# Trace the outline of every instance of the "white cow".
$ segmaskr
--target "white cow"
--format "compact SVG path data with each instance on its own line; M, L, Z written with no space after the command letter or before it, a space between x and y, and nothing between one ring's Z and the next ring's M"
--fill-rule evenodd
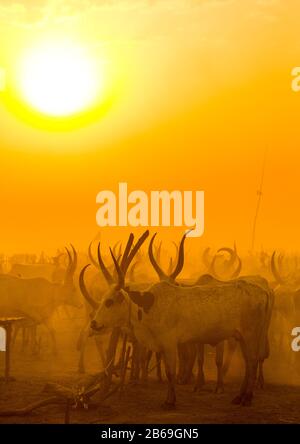
M130 328L139 342L150 350L162 353L165 361L166 373L168 380L168 392L165 406L171 408L175 406L176 353L178 345L190 342L199 342L215 345L226 339L234 338L240 343L246 370L240 393L232 402L245 405L251 404L256 373L260 355L265 349L265 344L267 336L268 318L270 307L270 294L258 285L243 281L225 284L184 287L167 282L160 282L149 287L148 291L132 291L125 287L125 276L112 252L111 253L119 279L117 284L110 287L100 304L93 302L95 313L94 318L91 323L91 328L98 332L110 327ZM82 280L85 272L84 268L81 273ZM90 299L85 288L84 294Z

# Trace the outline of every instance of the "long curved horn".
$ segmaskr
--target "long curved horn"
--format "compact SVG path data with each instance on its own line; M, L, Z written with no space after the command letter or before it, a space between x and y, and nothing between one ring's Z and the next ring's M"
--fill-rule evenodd
M158 246L155 250L156 258L157 263L160 264L161 262L161 252L162 242L161 240Z
M74 246L72 245L74 244L70 244L73 251L73 255L72 266L70 272L71 275L74 275L75 272L77 267L78 258L76 250Z
M175 248L176 252L175 256L175 260L178 260L179 251L179 247L177 243L173 241L174 242L172 242Z
M178 261L179 251L179 247L174 241L172 242L175 247L176 252L175 255L174 262L172 257L170 257L169 262L168 270L168 274L171 275L173 270L173 263L176 263Z
M94 258L92 254L92 243L93 243L92 241L89 245L88 250L88 255L91 262L98 270L99 268L99 264Z
M128 258L128 256L132 247L133 241L134 241L134 237L133 233L130 233L122 258L120 266L123 271L126 265L126 262Z
M118 258L118 263L122 254L122 245L121 241L118 241L113 247L112 249L114 254L114 256ZM117 252L117 247L118 247L118 251ZM119 245L119 248L118 246Z
M209 257L210 247L206 247L204 251L203 252L202 256L202 260L207 269L210 270L211 268L211 260L210 262Z
M134 263L131 267L129 271L129 281L131 282L135 282L135 277L134 273L136 268L138 264L138 261Z
M65 246L66 253L67 251L68 259L68 263L66 271L66 275L68 275L70 272L70 270L72 266L72 257L70 252L68 248L66 247Z
M277 282L278 283L283 285L285 282L285 281L280 274L278 269L277 269L275 261L275 257L276 251L274 251L271 258L271 270L274 277Z
M99 308L99 304L91 297L85 285L84 278L84 274L86 270L90 265L91 264L88 264L81 270L79 278L79 285L81 293L94 310Z
M97 250L98 260L99 266L103 274L106 281L107 281L108 285L111 285L115 283L115 282L112 276L105 265L102 259L100 248L100 243L99 241Z
M191 230L187 232L183 235L183 236L180 243L178 253L178 259L177 264L174 271L171 273L170 278L171 280L175 280L182 270L184 265L184 243L187 235Z
M220 278L217 273L215 267L215 263L218 257L216 254L215 254L211 262L210 267L210 271L213 276L218 279L220 279Z
M138 251L149 235L149 230L146 230L141 236L133 247L128 256L126 262L122 271L124 275L124 277L126 276L126 272L131 263L135 256Z
M150 261L160 280L169 280L169 277L165 274L156 261L154 257L153 250L153 243L157 233L155 233L152 237L150 241L148 249L148 253Z
M116 282L118 278L117 272L114 266L114 264L113 264L109 267L108 268L113 270L113 273L112 274L114 282ZM118 263L119 265L122 257L122 255L121 254L117 256L116 257L114 250L113 253L114 251L114 256L115 256Z
M169 276L172 272L173 270L173 260L171 256L169 260L168 272Z
M68 248L66 246L65 248L67 252L68 258L68 265L65 274L65 281L68 281L72 280L73 277L77 266L77 254L75 249L73 245L71 243L71 249L72 247L74 257L72 259L72 256Z
M237 258L238 264L236 270L232 273L231 278L232 279L236 279L240 274L242 267L242 262L239 256L237 254Z
M125 281L125 277L116 258L115 257L111 248L110 249L110 253L112 257L118 277L118 284L120 288L124 288Z
M230 258L227 263L228 268L230 268L234 263L237 258L237 253L234 249L227 247L223 247L219 249L218 249L217 253L222 252L228 252L230 254Z
M118 255L116 249L117 251L118 244L119 246L120 241L117 241L112 248L113 251L115 256L117 256Z

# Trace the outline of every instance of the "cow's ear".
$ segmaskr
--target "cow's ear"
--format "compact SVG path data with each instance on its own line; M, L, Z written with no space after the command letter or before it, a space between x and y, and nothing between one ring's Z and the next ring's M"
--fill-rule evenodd
M142 307L142 293L139 291L129 291L128 294L132 302L140 307Z
M153 293L147 291L143 293L144 304L143 308L146 313L150 310L153 305L154 301L154 297Z
M119 291L116 293L115 300L117 303L122 303L124 300L125 299L123 294L122 291Z
M129 291L129 296L132 302L134 303L143 309L145 313L148 313L152 306L154 302L154 295L150 292Z

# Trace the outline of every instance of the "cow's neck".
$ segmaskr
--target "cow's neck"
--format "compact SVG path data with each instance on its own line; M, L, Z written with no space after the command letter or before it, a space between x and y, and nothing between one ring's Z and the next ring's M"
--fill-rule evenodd
M55 284L54 299L54 304L57 308L58 307L62 305L65 305L66 301L66 293L67 295L68 288L66 284L63 285L59 284Z
M129 299L128 304L129 304L128 309L128 327L133 331L134 335L138 341L143 345L154 351L159 351L159 347L156 342L151 324L151 322L146 322L148 321L147 317L148 317L144 310L139 307L135 304Z

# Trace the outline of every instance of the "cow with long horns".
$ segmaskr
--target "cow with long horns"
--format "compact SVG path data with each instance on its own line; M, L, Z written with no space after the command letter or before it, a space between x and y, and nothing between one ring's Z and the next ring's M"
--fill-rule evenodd
M240 392L233 402L245 405L251 404L255 379L260 353L265 347L267 324L267 318L269 311L269 293L260 287L246 281L237 281L231 284L223 284L212 286L198 286L184 287L163 281L153 285L144 291L133 291L125 287L125 275L111 250L111 254L118 277L118 283L110 286L101 304L95 307L95 314L90 327L99 332L106 328L130 328L139 342L150 350L162 353L165 363L168 386L167 398L164 405L168 408L174 408L176 400L175 388L176 372L176 358L178 345L189 342L209 343L214 345L223 340L233 337L240 343L245 364L245 375ZM82 285L85 270L81 272ZM87 298L91 297L86 293Z
M4 316L22 316L38 324L44 324L48 329L51 336L53 347L53 353L57 352L55 331L52 325L52 317L57 308L63 305L69 305L79 307L79 303L77 297L73 279L77 264L77 254L75 249L72 244L73 258L69 248L66 248L69 262L65 274L65 278L63 283L53 283L43 278L24 279L7 275L0 275L0 314Z
M133 246L134 238L133 234L130 234L128 241L123 254L119 254L118 258L116 259L119 264L120 261L120 268L125 275L133 260L149 234L148 229ZM143 375L145 378L146 364L146 350L140 350L141 348L132 334L131 335L131 339L133 343L133 348L132 371L131 370L132 379L137 379L140 369L138 356L142 357L144 363L142 366ZM118 284L118 277L116 271L112 272L105 264L102 258L100 243L99 241L97 250L98 256L98 266L102 273L110 289L113 288ZM85 271L91 264L87 264L80 273L79 282L80 289L85 299L91 308L92 310L89 316L92 316L101 304L101 298L96 301L87 289L83 278ZM95 336L98 349L101 356L102 362L105 360L101 341L101 337L100 339ZM82 368L83 364L84 342L81 347L80 362L80 368ZM90 325L84 330L84 341L88 337L90 329ZM112 249L111 254L115 257ZM90 259L92 255L89 253Z

